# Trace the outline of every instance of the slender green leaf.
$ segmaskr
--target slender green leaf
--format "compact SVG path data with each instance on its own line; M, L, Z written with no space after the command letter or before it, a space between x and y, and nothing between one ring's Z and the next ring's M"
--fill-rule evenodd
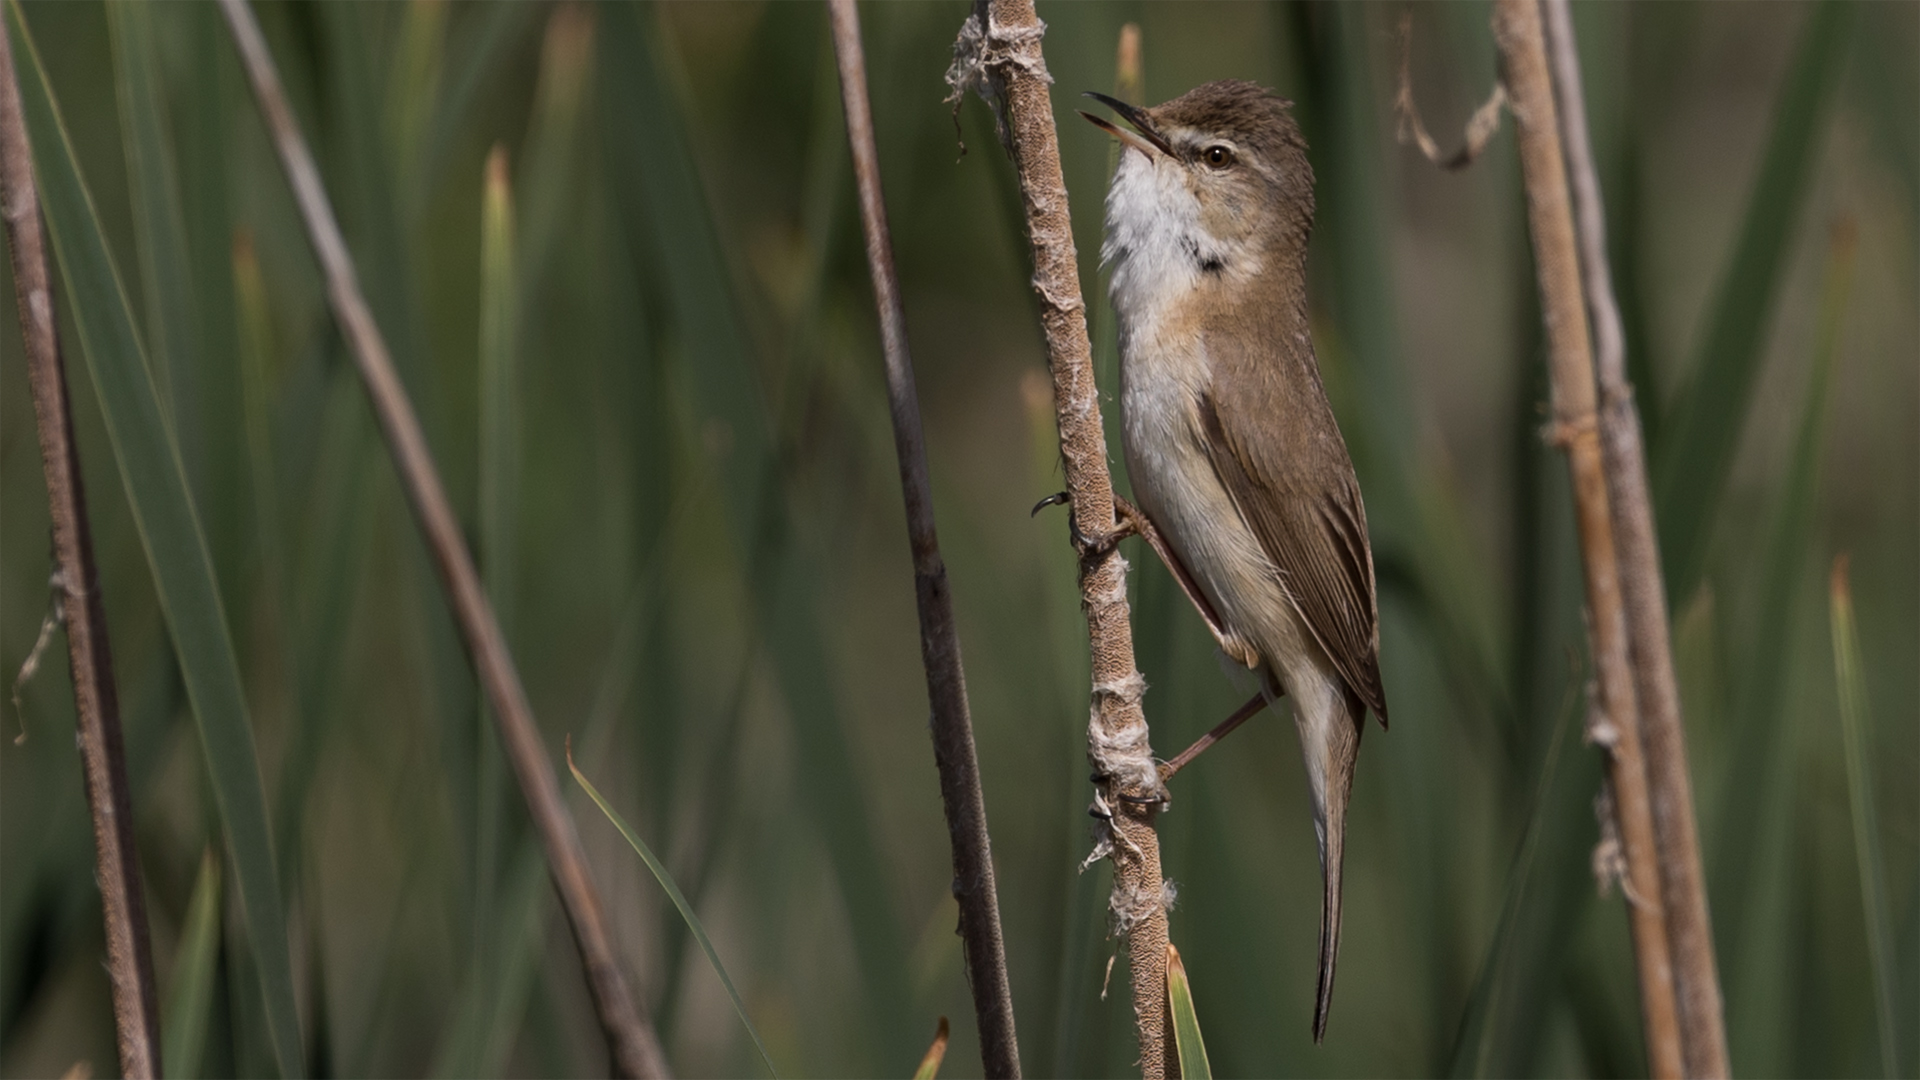
M164 1011L163 1062L165 1075L184 1078L205 1075L202 1065L212 1007L213 986L220 946L222 877L218 857L209 849L204 854L186 914L172 984Z
M1176 947L1169 943L1167 961L1167 990L1175 1037L1180 1070L1183 1080L1211 1080L1211 1069L1195 1010L1188 976Z
M425 147L430 118L440 99L438 94L446 44L450 4L417 0L406 5L399 34L401 39L389 73L385 107L386 133L390 156L395 163L399 194L409 220L417 218L426 195L421 174L426 162Z
M1775 107L1773 126L1738 240L1732 249L1690 380L1674 404L1657 460L1653 464L1657 513L1669 595L1688 597L1700 577L1710 532L1752 398L1776 292L1819 146L1825 105L1838 75L1854 7L1838 0L1825 0L1808 14L1800 45Z
M1899 963L1894 952L1885 871L1878 826L1870 748L1870 721L1866 683L1853 607L1847 556L1836 558L1830 580L1830 623L1858 873L1873 979L1880 1054L1885 1075L1890 1079L1900 1075L1896 1043L1894 976Z
M702 924L671 875L650 849L581 772L573 761L569 744L567 757L569 769L576 780L599 808L633 848L667 893L705 954L713 970L724 986L735 1011L754 1043L770 1075L778 1076L764 1043L748 1016L743 1002Z
M511 644L515 622L519 456L516 359L517 299L515 293L515 213L504 147L496 145L488 158L482 185L480 316L478 360L479 540L477 555L484 585L503 633ZM473 956L476 978L494 970L490 955L499 951L492 923L507 829L508 776L491 710L476 692L476 803L474 815L475 891Z
M150 5L132 0L111 0L105 5L113 50L116 88L129 176L146 317L145 329L155 381L177 431L192 426L180 412L195 403L191 387L195 356L192 285L179 193L162 113L165 102L158 73Z
M1808 571L1806 555L1813 548L1818 525L1819 482L1826 436L1827 407L1843 317L1850 293L1855 244L1852 224L1836 227L1824 285L1811 368L1804 392L1796 439L1770 533L1760 577L1760 610L1735 693L1733 714L1744 719L1743 729L1732 750L1732 773L1743 780L1728 785L1719 809L1716 857L1710 866L1723 971L1731 984L1740 985L1753 951L1745 947L1760 850L1768 838L1789 835L1792 800L1784 795L1792 762L1790 730L1782 722L1787 713L1785 692L1798 604Z
M233 152L242 141L233 137L232 118L236 104L245 100L244 83L224 19L215 3L155 7L157 26L184 31L186 79L168 80L170 115L174 122L177 174L194 306L191 346L197 352L178 361L192 369L173 372L184 392L190 379L195 398L176 397L174 404L181 454L220 585L232 611L243 610L249 542L244 513L248 483L237 316L233 291L231 243L240 200L253 186L234 168ZM235 642L244 651L244 636Z
M250 471L257 556L269 605L278 616L286 609L284 548L280 533L279 488L271 427L272 404L275 398L275 354L265 286L250 234L243 231L233 241L233 280L241 343L242 410ZM284 626L284 619L274 619L276 626ZM275 633L283 648L285 636Z
M947 1049L950 1035L950 1026L947 1017L943 1016L939 1018L935 1036L914 1074L914 1080L936 1080Z
M270 831L246 702L218 586L170 427L165 421L132 314L19 3L7 5L17 46L23 103L32 137L44 209L87 363L198 726L207 769L238 881L249 942L254 953L268 1030L282 1076L293 1078L305 1072L287 936Z

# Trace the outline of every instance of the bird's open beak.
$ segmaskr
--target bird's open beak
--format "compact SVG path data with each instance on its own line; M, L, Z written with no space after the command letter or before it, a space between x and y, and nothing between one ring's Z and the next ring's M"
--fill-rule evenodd
M1083 111L1079 113L1087 120L1120 140L1123 144L1141 152L1151 159L1156 151L1170 157L1174 156L1172 148L1166 140L1156 132L1143 110L1105 94L1089 91L1083 95L1105 104L1136 130L1125 130L1104 119Z

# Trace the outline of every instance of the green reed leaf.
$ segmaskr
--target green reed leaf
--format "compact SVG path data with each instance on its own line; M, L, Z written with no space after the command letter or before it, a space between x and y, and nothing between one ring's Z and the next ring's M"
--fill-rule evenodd
M738 1017L752 1039L770 1075L778 1076L764 1043L748 1016L743 1002L715 949L703 925L671 875L650 849L581 772L573 760L569 743L567 753L568 766L575 779L636 852L671 899L723 985Z
M1894 951L1885 869L1877 817L1870 746L1871 726L1865 673L1860 651L1849 577L1849 560L1844 554L1835 560L1830 579L1830 623L1857 867L1872 970L1880 1055L1886 1077L1899 1077L1894 979L1899 962Z
M1732 774L1743 781L1729 784L1719 809L1716 857L1710 865L1716 908L1716 933L1726 944L1722 966L1728 980L1738 986L1750 958L1742 947L1752 911L1759 852L1768 838L1786 835L1791 826L1786 774L1792 766L1790 730L1782 723L1787 713L1785 692L1798 604L1807 575L1806 553L1814 547L1818 526L1819 482L1826 438L1827 408L1843 318L1850 293L1855 246L1853 225L1845 223L1835 228L1823 291L1813 356L1794 442L1760 573L1760 607L1731 712L1744 720L1743 730L1732 750Z
M936 1080L948 1046L950 1035L950 1025L947 1017L943 1016L939 1018L935 1036L914 1074L914 1080Z
M1195 1010L1188 976L1177 949L1169 942L1167 961L1167 992L1174 1028L1180 1071L1183 1080L1211 1080L1211 1069Z
M214 982L220 949L222 876L218 858L210 848L204 853L186 913L170 991L164 1007L163 1062L165 1076L192 1077L205 1075L202 1065L212 1007Z

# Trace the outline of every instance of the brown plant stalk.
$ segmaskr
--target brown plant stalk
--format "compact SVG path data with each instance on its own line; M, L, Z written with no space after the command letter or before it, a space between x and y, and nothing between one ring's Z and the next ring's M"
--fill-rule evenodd
M1167 796L1152 756L1142 701L1146 683L1135 666L1125 579L1127 566L1110 539L1116 532L1114 500L1068 207L1041 43L1044 30L1031 0L978 0L962 29L948 79L958 95L976 89L995 106L1005 146L1015 165L1034 262L1033 287L1038 294L1075 540L1080 557L1080 587L1090 638L1092 685L1088 738L1096 779L1094 810L1101 834L1094 855L1111 858L1113 871L1110 911L1115 931L1127 940L1142 1076L1151 1079L1179 1075L1166 994L1167 902L1154 821Z
M1684 733L1670 643L1667 604L1648 484L1640 420L1626 372L1624 337L1608 265L1603 205L1590 147L1577 49L1568 0L1544 0L1544 19L1575 220L1587 307L1592 320L1599 400L1600 437L1641 721L1641 732L1662 885L1686 1073L1690 1076L1721 1079L1729 1074L1721 995L1696 831Z
M55 566L55 602L65 624L86 796L92 819L96 855L95 878L102 894L109 978L121 1075L146 1078L161 1076L160 1024L109 641L58 334L47 250L10 40L5 20L0 20L0 206L8 238L28 375L49 502Z
M951 593L938 542L924 439L902 303L883 198L856 0L830 0L829 7L851 152L883 346L885 374L914 572L922 651L931 715L930 726L953 859L953 892L959 908L959 927L979 1030L983 1067L987 1077L1019 1077L1020 1065L987 821Z
M542 842L550 872L570 922L615 1075L642 1077L666 1075L666 1064L653 1028L640 1011L623 974L583 848L502 633L481 584L414 411L359 286L354 266L317 170L283 90L272 58L246 0L222 0L222 7L326 279L330 304L354 355L387 445L448 597L448 601L495 716L500 737Z
M1654 1077L1678 1077L1684 1068L1661 875L1640 730L1639 709L1608 488L1599 437L1594 373L1579 259L1538 0L1496 0L1493 29L1516 126L1549 351L1553 420L1551 438L1566 451L1574 495L1597 688L1596 708L1587 736L1608 752L1608 778L1625 868L1623 876L1639 982L1649 1070Z

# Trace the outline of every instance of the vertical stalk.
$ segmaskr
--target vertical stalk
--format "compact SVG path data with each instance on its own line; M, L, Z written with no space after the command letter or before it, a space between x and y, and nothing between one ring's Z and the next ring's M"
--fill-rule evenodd
M422 428L358 282L357 274L316 166L295 119L262 34L245 0L223 0L222 8L324 274L332 310L354 356L403 487L447 593L447 599L497 722L499 736L543 845L552 879L569 918L599 1022L608 1044L611 1072L623 1076L661 1076L667 1069L655 1032L639 1009L617 959L599 894L513 661L435 467Z
M1624 879L1638 975L1650 1074L1657 1077L1679 1077L1685 1069L1656 839L1640 730L1639 709L1608 490L1600 445L1593 360L1555 103L1538 0L1496 0L1493 27L1507 90L1513 104L1548 345L1554 421L1553 438L1567 453L1583 565L1591 650L1597 677L1597 712L1588 735L1608 752L1609 784L1626 867Z
M1578 58L1568 0L1544 0L1545 24L1579 243L1580 268L1593 329L1600 409L1600 437L1634 674L1686 1070L1689 1076L1726 1077L1729 1071L1720 988L1698 845L1680 704L1672 657L1665 590L1649 491L1640 421L1626 373L1624 335L1607 262L1604 211L1590 147Z
M1154 821L1166 797L1152 757L1149 731L1141 702L1147 684L1136 668L1125 579L1127 564L1112 544L1099 542L1115 532L1113 493L1075 250L1041 43L1044 29L1031 0L978 0L962 29L948 79L958 94L977 89L999 110L1003 141L1015 164L1034 261L1033 287L1038 295L1054 395L1055 414L1080 566L1080 587L1090 638L1092 686L1088 742L1097 782L1094 809L1103 834L1094 852L1113 861L1110 913L1116 931L1127 939L1142 1076L1150 1080L1179 1075L1166 995L1167 911Z
M986 815L950 588L936 533L930 480L904 315L883 199L856 0L830 0L829 10L869 262L882 338L888 394L914 570L923 659L931 712L931 731L954 864L953 892L958 903L968 973L979 1029L983 1066L986 1076L1018 1078L1020 1067Z
M110 649L59 342L45 237L7 25L0 19L0 213L4 213L29 380L48 496L55 561L56 601L64 617L78 725L78 743L95 840L96 880L102 895L109 976L121 1072L128 1077L161 1076L159 1017Z

